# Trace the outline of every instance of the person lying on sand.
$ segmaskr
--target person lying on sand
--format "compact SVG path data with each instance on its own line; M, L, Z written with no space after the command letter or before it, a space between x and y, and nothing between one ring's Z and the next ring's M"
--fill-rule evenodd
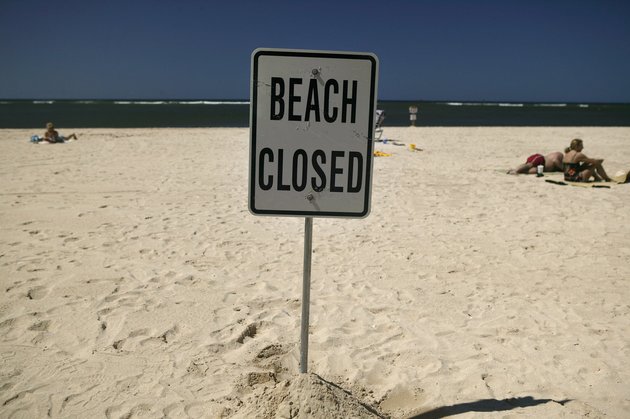
M506 173L511 174L536 174L538 165L544 165L544 172L563 172L563 152L553 152L544 156L541 154L534 154L528 157L525 163L520 165L513 169L511 169Z
M565 149L565 154L563 159L564 171L564 180L575 182L588 182L592 176L597 181L603 181L610 182L611 178L606 173L603 167L603 159L596 159L588 158L582 151L584 147L582 139L573 139L569 147Z
M51 143L61 143L67 140L72 139L78 140L78 137L74 133L67 137L61 136L59 134L54 128L54 123L50 122L46 124L46 131L44 135L44 141Z

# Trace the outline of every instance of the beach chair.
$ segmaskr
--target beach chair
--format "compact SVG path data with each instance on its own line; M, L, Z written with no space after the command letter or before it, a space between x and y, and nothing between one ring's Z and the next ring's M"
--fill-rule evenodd
M385 111L383 110L376 110L375 125L375 139L376 141L380 141L381 137L382 137L383 131L382 125L385 118Z

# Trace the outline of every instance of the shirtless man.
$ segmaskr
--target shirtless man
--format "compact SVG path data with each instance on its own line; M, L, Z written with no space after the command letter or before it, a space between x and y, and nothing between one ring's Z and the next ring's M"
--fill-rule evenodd
M506 173L511 174L537 174L537 165L544 165L544 172L563 172L563 152L553 152L544 156L540 154L535 154L528 157L526 163L520 165L513 169L511 169Z

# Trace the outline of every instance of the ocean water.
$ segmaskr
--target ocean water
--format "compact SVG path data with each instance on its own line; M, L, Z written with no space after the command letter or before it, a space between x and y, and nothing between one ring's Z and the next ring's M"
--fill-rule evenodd
M76 128L177 127L249 127L249 101L211 100L0 100L0 128L42 128L50 120L60 127ZM531 103L459 102L397 101L379 101L377 108L386 111L383 126L410 126L409 107L413 105L418 107L416 126L630 126L630 104L584 103Z

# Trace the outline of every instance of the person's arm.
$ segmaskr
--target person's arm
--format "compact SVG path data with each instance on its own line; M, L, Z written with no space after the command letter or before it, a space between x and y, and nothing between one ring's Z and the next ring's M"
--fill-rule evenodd
M595 159L587 158L583 161L589 164L595 165L602 164L604 160L602 159Z
M573 160L573 163L590 163L589 158L584 154L580 152L577 152Z
M597 159L589 158L584 154L579 152L576 156L575 162L578 163L584 163L594 165L602 164L601 163L605 160L601 159Z

